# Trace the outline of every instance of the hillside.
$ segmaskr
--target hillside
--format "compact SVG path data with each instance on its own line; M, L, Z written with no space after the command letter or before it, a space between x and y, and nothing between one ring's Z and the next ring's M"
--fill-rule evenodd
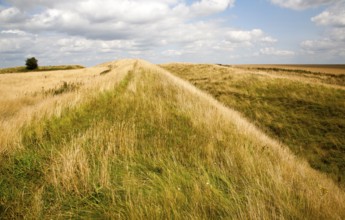
M0 177L0 219L22 218L47 219L85 218L102 219L106 218L123 219L216 219L223 218L246 219L345 219L345 193L326 176L310 168L306 162L295 157L287 147L270 138L241 116L238 112L226 107L207 94L159 67L141 60L120 60L81 70L72 70L56 73L48 72L0 75L0 91L3 95L0 100Z
M334 74L317 72L324 70L324 65L319 69L315 69L318 66L312 66L315 72L306 71L304 66L297 70L293 69L279 69L277 65L270 68L266 65L244 65L228 67L216 65L168 64L162 66L178 76L188 80L196 86L210 93L217 99L229 107L236 109L271 136L284 142L296 154L307 159L312 167L326 173L343 186L345 182L345 117L345 74ZM299 68L299 66L292 66L292 68ZM341 66L336 66L338 71Z
M302 73L306 74L321 75L325 76L326 75L330 75L334 76L339 75L345 75L345 65L341 64L326 65L318 64L320 65L314 64L315 65L309 64L301 64L297 65L285 64L286 65L278 64L273 65L265 64L254 64L250 65L232 65L233 67L246 69L257 70L279 71L283 71L291 73L297 73L301 74Z

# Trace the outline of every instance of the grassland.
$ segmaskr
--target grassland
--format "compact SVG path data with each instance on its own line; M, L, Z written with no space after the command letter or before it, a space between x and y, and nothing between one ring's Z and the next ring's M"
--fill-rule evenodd
M233 68L248 70L254 72L262 72L268 74L272 74L275 76L285 77L290 79L294 77L295 79L299 78L302 81L307 81L305 80L327 84L345 86L345 65L223 65L219 64L220 66L229 67L235 67Z
M345 65L341 64L325 65L314 65L316 64L311 65L303 64L298 65L284 64L286 65L278 64L273 65L271 64L253 64L251 65L232 65L232 66L237 68L252 69L267 70L282 71L287 71L291 73L295 72L296 73L312 73L326 75L328 74L333 75L345 75Z
M271 69L261 69L262 66L248 69L229 67L225 67L213 65L203 65L171 64L164 67L179 76L188 80L196 86L210 93L217 99L226 105L239 111L247 118L273 137L288 145L295 154L307 159L311 166L316 169L325 172L342 185L345 183L345 98L344 75L311 74L305 70L297 71L290 70L286 71Z
M243 219L339 219L345 218L345 193L326 176L310 168L308 164L297 158L284 146L270 138L234 111L226 107L190 84L156 66L140 60L122 60L101 65L94 68L65 73L64 81L72 82L79 81L83 82L78 88L57 94L36 93L44 82L55 88L49 77L62 77L62 74L45 73L40 76L32 74L32 84L14 97L9 94L4 96L21 106L20 110L0 120L2 127L13 126L17 129L10 129L13 141L8 141L5 136L0 136L3 142L0 163L0 218L59 219L73 218L114 219L218 219L222 218ZM35 98L31 105L21 104L23 97ZM13 85L24 83L16 79Z
M81 69L85 67L78 65L61 65L59 66L39 66L39 68L34 70L29 70L25 68L27 67L22 66L18 67L4 68L0 69L0 74L13 73L24 73L31 72L48 71L67 70L77 69Z

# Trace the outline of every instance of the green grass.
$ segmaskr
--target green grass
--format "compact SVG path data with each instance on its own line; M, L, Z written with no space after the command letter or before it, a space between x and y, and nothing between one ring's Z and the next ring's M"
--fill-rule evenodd
M328 73L312 71L300 69L290 69L280 68L274 67L276 68L257 67L248 68L251 70L255 70L271 72L278 73L295 75L299 76L302 74L306 77L315 78L321 80L326 83L338 85L345 86L345 72L341 74Z
M290 65L280 65L284 67L273 67L274 65L270 67L264 65L260 66L243 65L231 65L217 64L218 66L225 67L233 67L247 70L256 72L257 71L262 71L275 74L276 75L290 76L303 77L306 79L317 81L324 83L335 85L345 86L345 74L344 66L342 65ZM342 73L338 71L333 72L333 69L340 69L344 70ZM302 68L313 68L313 71L307 70Z
M0 157L0 219L28 219L224 219L265 219L274 218L297 219L327 219L345 216L343 198L334 195L342 195L340 191L326 179L307 168L281 149L276 149L268 143L259 141L250 136L251 132L243 133L219 109L197 94L193 93L154 68L145 68L135 65L125 78L110 91L103 92L76 107L64 110L60 115L34 122L23 129L22 133L21 148L11 154ZM296 172L292 176L290 170Z
M321 78L324 82L332 84L340 85L344 86L345 84L345 72L342 74L337 74L318 72L305 70L299 69L293 69L275 68L263 68L261 67L257 68L253 68L261 71L278 72L293 74L299 75L300 74L305 74L305 76L309 76L319 78Z
M177 67L173 65L165 67L177 75L188 80L198 87L208 92L220 101L240 112L257 125L272 136L288 145L293 152L307 159L312 167L328 174L337 182L345 185L345 101L345 90L330 88L320 85L312 85L301 82L284 79L277 79L267 78L253 74L244 74L240 76L232 73L223 68L215 68L211 66L203 65L188 65ZM270 69L272 72L277 70Z
M151 116L153 106L142 105L134 99L125 100L123 94L133 76L131 71L121 84L111 92L105 92L95 99L75 109L67 110L59 117L44 120L25 128L22 141L25 148L9 158L1 161L0 203L2 210L0 217L9 218L34 216L38 213L26 213L26 208L32 206L38 189L44 186L43 199L44 215L39 217L53 216L86 218L106 218L117 216L121 218L130 218L141 212L141 217L148 218L155 216L159 218L171 218L184 214L191 217L188 211L197 204L190 204L187 199L179 207L172 207L164 203L165 198L161 195L168 189L177 194L187 193L194 188L192 179L196 178L200 180L205 188L208 180L216 184L220 184L221 189L227 186L229 180L223 180L222 174L215 172L210 176L209 171L201 170L195 173L195 168L199 162L194 159L195 154L189 154L189 150L176 151L176 149L183 149L187 143L197 146L202 145L206 138L202 132L194 129L191 120L166 100L164 112L168 115L164 124L160 123L157 118ZM124 123L129 120L136 125L136 129L140 132L134 137L142 141L136 144L136 153L129 158L127 154L118 154L116 159L110 161L111 181L114 189L108 189L101 186L97 177L101 164L94 157L95 153L91 152L92 140L86 141L82 145L92 161L94 174L87 184L92 186L92 189L84 191L81 196L78 192L73 191L68 194L61 194L61 189L46 184L45 173L51 164L51 157L59 152L63 146L70 145L73 138L83 134L89 129L98 126L97 122L102 121L102 130L106 132L111 129L112 125ZM206 217L223 217L227 212L228 207L210 207L207 212L199 215ZM138 204L137 211L128 211L130 205L135 206L136 200L131 198L139 198L143 196L148 197L146 201L152 204ZM134 182L125 183L127 176L126 171L130 170ZM164 137L164 146L157 147L156 139ZM162 161L157 157L170 158L170 161ZM146 205L151 208L144 211ZM142 111L137 111L138 106ZM97 145L101 148L106 146ZM207 206L206 202L201 204Z
M61 117L55 117L35 123L24 129L22 141L25 149L17 152L9 158L2 158L0 162L1 166L0 173L1 177L0 184L0 218L23 218L26 212L25 208L31 206L30 202L34 200L35 193L36 189L45 185L46 179L44 179L45 171L50 165L52 153L57 153L62 144L69 143L73 136L83 133L97 121L103 119L109 115L115 116L116 109L111 109L112 104L118 100L117 96L124 91L132 75L130 73L125 80L112 92L106 92L90 102L71 110L66 110ZM49 208L50 203L59 196L52 186L48 185L45 191L44 207ZM84 198L76 198L72 196L62 206L66 206L70 203L83 203ZM21 194L27 195L24 197L20 198ZM111 121L115 118L106 118Z
M38 69L32 70L27 70L26 67L18 67L4 68L0 69L0 74L11 73L24 73L28 72L45 71L52 71L63 70L80 69L84 68L83 66L77 65L63 65L59 66L39 66Z

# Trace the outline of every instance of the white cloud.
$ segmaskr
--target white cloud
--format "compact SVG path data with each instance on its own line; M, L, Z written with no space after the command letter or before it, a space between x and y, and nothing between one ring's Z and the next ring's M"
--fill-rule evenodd
M131 52L136 50L135 43L130 40L117 40L107 41L87 39L82 37L74 37L57 34L59 35L41 36L15 30L6 30L0 32L0 52L2 59L1 65L12 62L18 63L15 65L22 65L26 57L30 56L34 56L39 59L40 63L44 65L71 63L82 64L86 62L93 65L108 60L113 60L117 58L121 58L130 57Z
M241 43L249 46L253 44L254 42L273 43L277 42L277 40L270 36L268 36L260 29L254 29L249 31L239 30L232 30L227 32L226 35L226 40L233 43Z
M328 32L328 34L332 40L332 41L339 42L343 42L344 44L345 40L345 28L333 28L332 30Z
M338 3L337 3L327 9L320 14L310 19L314 22L319 25L341 26L345 27L345 1L343 1Z
M18 8L14 7L9 7L11 8L2 9L0 12L0 23L3 22L19 22L23 20L25 16L24 15Z
M318 25L325 26L324 33L317 39L308 39L301 42L300 46L303 52L313 57L314 60L324 60L323 63L331 61L331 62L336 61L340 59L344 59L345 53L345 0L269 0L274 4L279 5L279 6L296 10L301 10L315 7L326 6L326 9L319 14L311 18L311 21Z
M9 0L13 7L1 11L0 22L6 29L10 26L13 28L40 31L53 30L72 34L89 35L88 37L101 38L108 38L109 32L117 33L112 37L127 35L141 29L149 27L158 26L161 22L169 20L175 23L184 22L190 19L205 15L209 15L221 12L234 4L235 0L206 0L196 1L190 5L181 0L129 0L125 1L121 0L102 0L102 2L95 0L78 0L72 1L62 0L58 1L46 0L29 0L25 1L13 0ZM18 22L12 21L13 18L17 18L19 14L29 16L24 21ZM40 10L30 10L35 7ZM99 34L91 34L95 32Z
M170 7L170 3L162 1L123 1L103 0L101 4L97 1L86 1L80 2L77 6L75 11L83 17L86 18L92 22L103 22L109 20L120 20L125 22L134 23L143 23L152 22L156 20L160 19L169 13Z
M4 30L0 32L2 34L7 34L23 36L27 35L29 34L24 31L18 30Z
M260 54L266 55L283 56L291 56L295 55L295 52L288 50L279 50L275 48L271 47L268 47L260 49Z
M287 50L279 50L275 48L271 47L268 47L260 49L260 54L267 55L284 56L291 56L295 55L295 52Z
M342 60L345 58L345 1L337 1L337 2L328 7L328 8L316 16L311 18L311 20L318 25L325 26L324 32L322 36L317 39L310 39L303 41L300 45L303 51L308 54L316 57L321 56L328 60L337 60L339 63L339 59Z
M301 10L314 7L318 7L324 5L330 4L338 1L338 2L343 0L270 0L271 2L272 3L277 5L281 7L288 8L296 10Z
M270 36L266 36L266 37L261 38L261 42L268 43L276 43L278 40Z
M3 53L19 53L29 48L31 44L35 41L35 36L20 30L4 30L0 32L0 52Z
M0 48L2 57L10 57L9 54L17 54L18 63L28 54L35 54L43 62L53 65L56 60L68 62L75 61L81 63L95 64L99 61L110 60L123 57L140 57L158 62L181 57L193 60L221 59L225 60L232 57L240 57L247 53L251 55L258 52L259 48L275 43L277 40L265 33L263 29L255 28L249 30L243 29L235 29L224 21L217 20L211 15L223 12L234 6L236 0L196 0L192 1L178 0L105 0L101 2L96 0L53 0L7 0L9 7L0 9Z
M174 50L166 50L162 52L162 55L170 57L173 57L182 55L183 53L182 51Z
M234 5L235 1L236 0L202 0L194 3L191 7L192 12L202 15L207 15L226 10L228 7L232 7Z
M228 40L232 42L245 42L250 41L254 38L257 38L262 36L263 34L262 30L259 29L255 29L251 31L245 31L239 30L231 31L227 32L227 40Z
M24 9L34 7L39 5L42 6L52 6L54 3L54 1L48 0L28 0L22 1L24 0L6 0L9 4L14 6L18 8ZM62 3L63 0L61 0Z
M337 47L337 43L332 41L329 39L321 39L319 40L307 40L302 42L301 44L302 48L307 49L305 50L317 52L329 51L336 48Z
M15 29L24 30L40 34L51 31L72 36L78 36L96 40L121 40L130 39L136 41L138 47L148 47L172 43L185 44L199 40L214 38L208 33L215 31L222 36L223 34L219 31L220 27L210 21L206 22L199 22L199 16L207 15L225 10L234 3L234 0L206 0L196 1L188 6L185 1L179 0L130 0L126 1L118 0L103 0L101 4L95 0L77 0L72 2L65 0L58 1L42 0L29 0L25 1L13 0L8 0L13 6L27 10L30 15L25 20L20 22L8 21L0 21L0 25L5 29ZM36 6L44 7L39 10L30 11L30 7Z
M312 54L318 56L323 56L326 60L326 58L331 59L339 59L339 58L343 60L345 59L345 42L344 40L340 41L333 38L322 38L324 39L310 40L302 41L301 46L305 53Z
M321 60L322 63L343 63L345 59L345 42L334 41L329 38L324 38L326 39L311 40L307 40L301 43L301 47L302 47L304 53L309 57L315 60Z

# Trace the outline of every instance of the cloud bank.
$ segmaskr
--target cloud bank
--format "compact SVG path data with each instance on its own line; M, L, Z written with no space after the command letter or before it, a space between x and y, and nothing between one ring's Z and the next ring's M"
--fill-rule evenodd
M235 0L205 0L189 2L181 0L105 0L101 1L93 0L57 1L45 0L7 0L8 7L0 9L0 52L10 59L17 56L21 58L33 54L39 54L45 62L54 62L54 57L66 57L66 60L84 63L96 56L101 60L136 56L159 62L163 62L178 57L182 59L194 58L196 53L202 56L216 58L219 53L224 60L224 53L232 51L236 48L242 46L248 48L252 48L275 43L276 39L260 29L244 30L227 26L220 21L211 17L231 9L235 4ZM45 52L48 47L50 52ZM209 55L205 56L205 50ZM99 62L96 59L93 63Z
M338 1L336 0L271 0L271 3L275 4L281 7L288 8L296 10L301 10L309 8L318 7L324 5L330 4Z
M233 24L227 15L231 15L239 3L234 0L108 0L61 0L57 1L47 0L2 0L0 4L0 67L17 65L21 65L24 59L29 56L36 56L43 64L74 63L91 65L108 60L130 57L138 57L155 62L185 61L194 62L221 62L225 63L240 62L257 62L257 58L261 57L268 62L270 58L281 57L282 63L288 58L299 60L298 56L309 55L315 55L321 52L325 55L335 56L343 56L344 41L345 11L344 0L267 0L266 4L271 4L299 11L308 10L308 8L323 7L323 11L310 18L310 24L326 29L324 35L311 39L301 39L300 44L293 48L285 48L280 45L280 40L271 32L267 32L265 26L245 25L246 29Z
M337 57L345 59L345 1L341 0L342 1L337 1L322 12L318 15L311 18L311 21L317 25L326 28L322 37L318 39L312 39L306 40L301 43L301 47L309 54L315 55L322 54L326 59ZM325 60L326 63L329 60Z

